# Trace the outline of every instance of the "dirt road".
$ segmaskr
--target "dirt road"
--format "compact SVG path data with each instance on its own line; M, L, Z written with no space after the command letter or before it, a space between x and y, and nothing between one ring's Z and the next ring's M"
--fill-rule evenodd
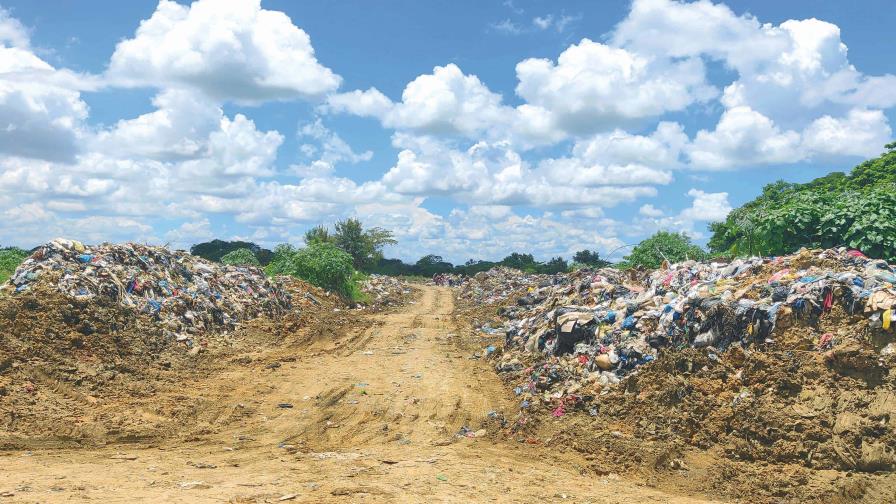
M596 475L578 455L560 453L540 445L523 444L493 436L498 426L487 414L513 411L507 390L487 364L474 359L456 343L461 330L453 317L454 303L450 289L425 287L418 301L393 314L375 315L371 328L299 351L292 349L274 365L236 369L196 387L220 387L208 393L217 400L218 415L205 432L189 438L87 449L1 452L0 460L0 502L390 502L520 502L671 503L700 502L692 497L668 496L611 474ZM455 436L465 426L481 436L467 439Z

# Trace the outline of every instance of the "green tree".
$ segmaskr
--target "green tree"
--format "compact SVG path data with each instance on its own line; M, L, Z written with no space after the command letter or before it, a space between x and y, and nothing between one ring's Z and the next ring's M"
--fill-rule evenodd
M566 260L561 257L554 257L545 263L537 265L536 272L544 274L554 274L564 272L566 272L568 268L568 264Z
M321 225L318 225L308 230L304 235L304 240L306 244L319 243L327 243L332 242L333 238L330 234L327 228Z
M708 244L713 253L736 255L777 255L791 253L802 247L825 247L846 246L858 249L874 258L896 259L896 244L893 239L894 207L893 198L896 188L896 145L887 144L888 152L859 164L848 174L834 172L804 184L793 184L780 181L766 186L760 196L729 213L725 221L710 224L711 237Z
M706 258L706 252L698 246L691 243L690 238L683 233L676 233L664 231L659 231L652 236L642 241L632 249L631 254L625 257L625 261L632 267L658 268L665 259L672 263L690 259L702 260Z
M600 258L599 252L595 251L593 252L587 249L574 253L573 259L574 263L580 264L596 268L601 268L609 266L610 262Z
M350 255L353 260L354 267L360 270L367 270L382 258L382 250L384 246L397 243L392 232L375 226L364 231L361 220L351 218L335 223L335 231L332 236L332 243Z
M522 271L535 272L537 265L536 261L535 261L533 256L534 255L514 252L504 258L500 263L502 265L508 267L517 269Z
M422 276L430 277L436 274L453 272L452 271L454 267L451 263L447 262L440 256L431 254L423 257L417 261L414 267L415 273Z
M261 267L260 263L252 251L246 248L245 248L235 250L224 255L221 259L221 263L226 265L245 266L250 266Z

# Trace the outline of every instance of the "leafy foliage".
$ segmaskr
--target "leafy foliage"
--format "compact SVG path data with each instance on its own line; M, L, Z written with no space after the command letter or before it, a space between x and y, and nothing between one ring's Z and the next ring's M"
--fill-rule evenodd
M660 266L664 259L672 263L688 259L703 260L708 256L703 249L692 243L689 237L682 233L675 233L664 231L659 231L652 236L644 240L634 247L629 255L625 257L625 266L634 267L656 268Z
M538 273L549 274L554 274L568 271L569 266L566 260L561 257L555 257L544 263L536 266L536 270Z
M309 230L305 233L304 238L306 244L318 243L319 242L326 243L331 242L332 238L327 228L321 225L319 225Z
M260 267L260 263L252 251L246 248L235 250L224 255L221 259L221 263L226 265L245 266L253 266Z
M418 260L415 265L414 270L415 274L427 277L431 277L436 274L452 272L454 267L451 263L444 261L442 257L437 255L427 255Z
M519 253L514 252L503 259L500 263L501 265L529 272L535 272L536 270L537 264L532 254Z
M273 252L267 249L262 248L255 243L240 241L225 241L216 239L209 242L200 243L192 246L190 249L190 253L195 256L201 257L214 262L220 262L225 255L240 249L247 249L251 251L261 265L266 265L272 260Z
M573 257L573 262L579 264L595 268L601 268L609 266L611 264L608 260L601 259L599 253L595 251L593 252L587 249L576 252Z
M347 299L357 300L359 294L356 273L352 265L352 257L344 251L330 243L314 242L303 248L299 249L287 244L278 245L275 249L273 258L264 271L269 275L290 275L304 280L319 287L336 292Z
M30 254L28 251L15 247L0 248L0 282L4 282L10 278L17 268Z
M329 243L334 245L346 252L352 257L353 266L359 270L370 271L382 257L382 250L384 246L397 243L392 232L378 227L373 227L365 230L360 220L352 218L336 222L334 232L330 233L325 226L316 226L305 233L305 242L309 245L317 243Z
M825 247L846 246L857 249L872 257L896 260L896 195L896 152L891 151L855 167L849 175L835 172L804 184L793 184L780 181L765 187L759 197L732 211L725 221L709 225L713 234L709 242L711 252L735 255L779 255L793 252L801 247Z

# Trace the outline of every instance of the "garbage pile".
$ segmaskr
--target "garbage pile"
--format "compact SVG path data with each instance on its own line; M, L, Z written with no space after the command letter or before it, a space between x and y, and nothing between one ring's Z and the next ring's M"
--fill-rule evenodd
M457 297L466 301L477 304L498 304L523 291L540 287L546 288L563 277L559 275L555 276L538 274L529 274L516 269L505 267L497 267L490 270L478 273L472 277L461 277L454 275L447 276L445 285L453 285L461 287Z
M290 296L255 267L228 266L212 263L182 251L131 243L88 246L74 240L56 239L40 247L22 263L3 289L19 294L26 293L38 286L50 286L73 300L83 303L112 303L145 316L162 328L165 338L192 346L196 336L208 332L226 332L235 328L237 323L264 315L275 316L286 312L291 308Z
M562 414L564 398L588 395L599 387L615 384L668 349L705 348L712 358L732 345L767 348L776 344L776 329L799 324L813 327L837 305L848 315L862 314L870 329L889 330L896 319L896 278L893 267L881 260L870 260L857 251L838 249L821 251L805 251L786 257L739 259L729 263L688 261L663 267L645 275L612 269L584 270L560 276L550 285L534 288L514 306L504 308L506 341L504 353L496 367L499 372L519 372L525 377L516 389L525 408L536 402L553 406L557 415ZM827 333L818 335L814 350L825 351L842 342L843 335ZM883 350L892 352L895 346L891 343Z
M397 306L405 304L411 295L412 291L409 283L404 280L391 276L375 274L371 274L362 285L361 289L369 298L368 305L376 310L385 307Z
M465 275L446 273L439 273L434 275L431 280L431 285L441 286L458 287L469 281L469 277Z

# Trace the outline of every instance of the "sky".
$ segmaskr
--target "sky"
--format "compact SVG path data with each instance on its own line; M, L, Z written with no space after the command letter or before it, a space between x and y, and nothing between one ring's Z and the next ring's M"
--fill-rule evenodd
M88 242L137 241L182 248L214 238L251 240L266 247L285 242L300 244L307 228L350 217L394 231L398 242L385 255L411 261L431 252L457 263L472 259L499 259L513 251L530 252L541 260L587 248L619 260L630 245L661 229L686 233L702 245L709 237L707 225L758 195L765 184L781 179L800 183L878 155L893 137L896 73L895 3L888 1L600 1L257 1L0 1L0 244L31 247L59 236Z

